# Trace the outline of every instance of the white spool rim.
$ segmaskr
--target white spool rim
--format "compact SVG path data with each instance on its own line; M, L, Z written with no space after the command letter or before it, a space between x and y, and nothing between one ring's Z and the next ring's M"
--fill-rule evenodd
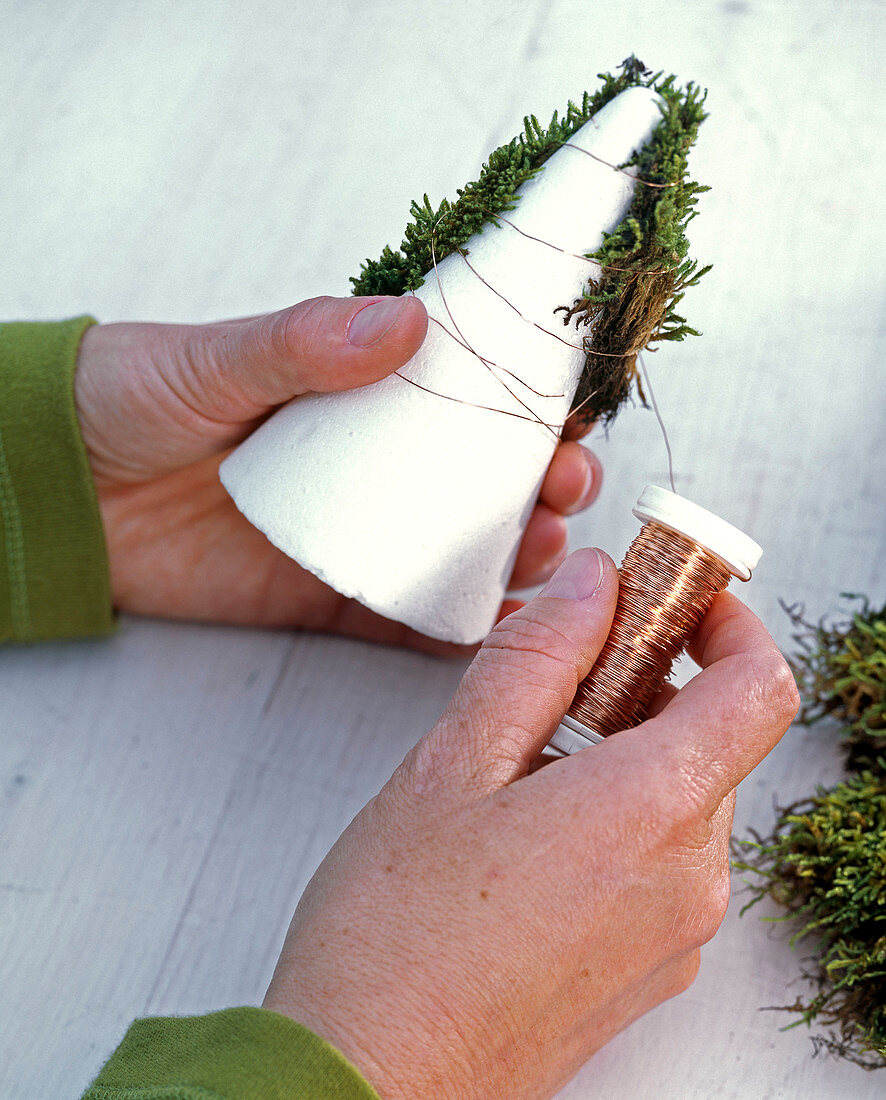
M570 755L580 750L602 742L605 738L601 735L591 730L567 713L563 718L548 745L551 752L560 755Z
M745 581L749 580L763 552L757 543L731 524L689 500L659 486L646 485L632 513L643 522L654 521L697 542L722 562L733 575Z

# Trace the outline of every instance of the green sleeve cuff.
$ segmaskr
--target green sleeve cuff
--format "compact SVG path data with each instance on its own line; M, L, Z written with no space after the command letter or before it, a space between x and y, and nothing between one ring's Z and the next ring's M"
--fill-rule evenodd
M73 381L79 347L84 331L95 322L89 316L56 323L12 323L0 325L0 641L30 641L110 633L114 628L106 545L92 477L75 410Z
M286 1016L259 1008L241 1007L195 1017L150 1018L136 1021L81 1100L380 1100L377 1094L355 1069L331 1044Z

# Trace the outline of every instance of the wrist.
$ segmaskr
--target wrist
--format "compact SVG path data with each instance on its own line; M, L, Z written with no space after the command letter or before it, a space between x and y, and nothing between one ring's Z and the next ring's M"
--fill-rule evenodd
M464 1083L471 1078L462 1071L466 1061L458 1047L458 1032L450 1025L441 1023L430 1032L423 1013L417 1012L404 1002L384 1007L371 997L371 982L366 983L366 998L358 1007L352 1003L345 1007L334 999L312 996L305 988L289 988L275 977L261 1007L291 1018L330 1043L360 1072L384 1100L438 1100L443 1095L449 1100L479 1100L479 1094Z
M286 988L274 978L262 1004L263 1008L291 1018L325 1040L338 1050L364 1077L384 1100L391 1100L404 1095L394 1082L388 1069L380 1063L377 1053L372 1053L365 1048L365 1044L355 1039L353 1026L344 1026L329 1005L320 1006L311 998L299 995L298 991Z

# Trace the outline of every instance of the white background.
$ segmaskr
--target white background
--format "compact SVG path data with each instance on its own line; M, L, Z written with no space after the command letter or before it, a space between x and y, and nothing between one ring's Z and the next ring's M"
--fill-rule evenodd
M475 175L485 152L517 132L524 112L547 116L630 54L709 88L710 116L693 159L695 177L713 186L692 229L693 253L716 268L683 304L703 336L649 356L655 391L674 444L678 489L752 534L766 550L754 580L740 591L789 649L791 628L777 601L803 600L812 618L837 609L841 590L884 598L883 156L884 5L860 0L677 2L370 3L266 0L249 4L25 0L0 3L0 311L9 318L57 318L88 311L100 318L196 321L275 309L318 293L346 293L362 259L399 242L410 200L427 191L435 202ZM125 619L114 640L3 651L0 664L0 1098L46 1100L78 1095L137 1014L199 1012L261 998L297 896L335 837L438 715L460 676L461 665L337 639ZM571 1098L859 1098L882 1096L883 1078L813 1055L806 1029L778 1030L789 1018L759 1010L802 992L785 930L738 916L739 894L690 991L650 1014L600 1052L561 1095ZM573 544L599 543L618 559L637 528L629 509L646 481L666 482L665 454L652 413L630 407L594 445L607 467L604 495L590 514L572 521ZM740 789L736 832L770 827L774 808L839 775L839 756L827 731L796 730Z

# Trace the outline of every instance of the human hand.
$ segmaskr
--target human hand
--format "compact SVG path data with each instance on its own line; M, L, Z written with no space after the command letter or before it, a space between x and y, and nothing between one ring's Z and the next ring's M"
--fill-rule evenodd
M445 714L340 838L309 885L298 906L264 1005L304 1023L339 1047L386 1099L551 1097L602 1044L646 1011L689 986L699 965L699 947L713 935L724 915L729 893L728 843L735 787L775 744L797 711L797 691L785 662L757 618L729 593L719 596L701 626L691 651L704 670L680 691L664 690L658 715L587 750L529 773L606 639L618 592L614 564L590 549L572 554L540 596L499 624L484 643Z
M455 648L431 641L341 596L280 552L240 514L218 480L220 460L279 405L302 392L342 390L372 383L405 364L423 343L428 316L418 299L330 298L324 296L269 315L207 325L111 324L89 328L82 342L74 384L78 415L94 475L109 550L112 590L117 608L141 614L325 630L442 651ZM597 459L575 442L562 443L554 456L516 561L511 585L519 588L545 580L566 554L565 516L592 503L602 477Z

